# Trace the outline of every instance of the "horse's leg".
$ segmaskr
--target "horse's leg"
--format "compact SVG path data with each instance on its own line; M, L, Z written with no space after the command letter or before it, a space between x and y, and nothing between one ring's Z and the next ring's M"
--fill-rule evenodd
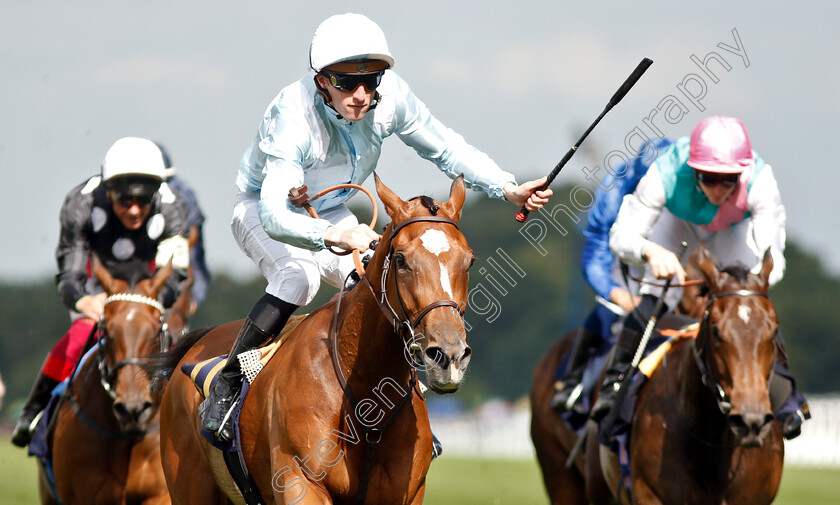
M126 484L126 495L144 497L140 503L144 505L167 505L171 503L161 462L159 431L150 434L133 447L129 471L128 480Z
M586 491L587 496L591 503L598 504L610 503L612 500L612 494L602 472L601 449L597 432L598 428L596 423L589 421L586 427L587 437L585 450L586 452L586 467L585 471Z
M544 484L552 504L586 504L585 484L579 465L569 469L564 466L570 450L574 443L574 435L550 406L550 400L554 393L554 373L559 362L568 350L572 341L573 333L569 333L555 344L538 364L534 374L531 393L532 412L531 435L542 472Z
M637 503L641 505L662 505L663 502L660 499L648 485L645 481L637 479L633 481L633 493L634 503Z
M306 475L304 475L296 466L294 471L288 465L274 474L271 487L273 492L274 503L278 505L294 504L307 505L328 505L333 503L332 499L320 483L309 480Z
M417 493L414 498L410 503L410 505L422 505L424 499L425 491L425 479L418 489Z

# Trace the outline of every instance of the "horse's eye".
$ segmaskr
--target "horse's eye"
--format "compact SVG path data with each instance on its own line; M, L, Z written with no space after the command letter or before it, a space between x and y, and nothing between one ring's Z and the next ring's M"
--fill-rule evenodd
M398 268L401 269L408 269L408 266L406 262L405 256L399 253L394 255L394 261Z
M712 336L716 342L722 341L719 330L717 326L712 326L711 331Z

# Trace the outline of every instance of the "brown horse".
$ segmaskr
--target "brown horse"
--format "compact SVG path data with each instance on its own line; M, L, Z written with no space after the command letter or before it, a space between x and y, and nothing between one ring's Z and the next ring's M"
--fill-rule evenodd
M468 293L468 272L474 256L457 227L465 197L463 179L454 180L447 203L438 203L427 197L403 201L376 178L377 191L391 219L362 279L356 287L312 313L290 332L278 352L253 381L240 415L242 454L260 495L269 502L315 504L336 503L419 504L423 500L426 474L432 457L432 438L425 403L416 383L415 366L425 370L431 389L441 394L457 391L470 358L462 316ZM189 378L174 371L164 395L161 413L162 462L174 504L204 504L243 503L223 462L221 452L206 442L199 431L196 409L201 399ZM187 349L176 347L171 354L182 363L195 362L227 353L242 322L237 320L206 332L193 332L187 339L201 339Z
M93 271L108 294L101 326L103 334L96 354L86 361L70 384L55 416L51 442L55 489L62 504L126 504L157 505L170 503L160 461L158 420L160 396L151 394L149 376L144 371L145 357L158 352L163 320L163 308L155 299L172 271L171 265L162 268L150 279L141 280L132 290L126 281L115 278L95 259ZM40 478L41 502L47 504L55 504L42 468Z
M552 368L563 355L557 344L538 366L532 393L534 412L532 434L552 503L609 503L618 499L622 503L658 504L767 504L773 500L780 482L784 451L779 423L774 421L767 390L775 358L778 323L774 308L767 295L769 274L774 266L769 252L765 254L760 274L754 275L741 267L718 268L711 253L702 248L698 255L698 268L708 288L708 299L697 338L676 340L658 368L641 388L630 434L630 474L632 497L620 485L616 458L607 448L598 445L591 422L585 455L578 457L572 469L566 469L563 464L576 438L549 407L545 391L551 387Z

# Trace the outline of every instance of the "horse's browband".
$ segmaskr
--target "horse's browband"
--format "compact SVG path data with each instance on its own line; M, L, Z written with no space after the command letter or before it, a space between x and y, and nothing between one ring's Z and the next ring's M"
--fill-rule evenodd
M112 302L117 301L121 301L141 303L152 307L159 311L163 315L165 310L162 304L156 300L150 297L135 293L118 293L110 296L105 300L104 305L107 305Z
M445 217L437 216L419 216L417 217L409 218L398 225L394 227L390 238L391 242L393 239L402 229L410 224L417 222L439 222L449 224L458 229L457 223L453 220Z
M731 296L759 296L764 297L769 299L769 295L765 292L752 290L741 289L737 290L723 292L716 295L711 296L707 302L705 310L708 311L713 302L721 298Z

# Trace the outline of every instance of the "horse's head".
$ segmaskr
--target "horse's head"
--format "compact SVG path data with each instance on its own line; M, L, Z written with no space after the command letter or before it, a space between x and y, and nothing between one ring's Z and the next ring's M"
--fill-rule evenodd
M769 250L765 253L761 270L758 275L751 274L746 268L739 266L719 269L712 254L703 247L698 256L698 264L709 288L709 298L696 344L698 363L705 375L704 381L712 390L719 407L726 416L729 427L742 446L760 446L767 437L773 418L768 390L768 385L774 367L778 322L775 310L767 295L769 284L768 279L774 265Z
M171 263L157 272L153 277L139 281L133 288L124 280L116 278L94 257L93 271L109 296L106 302L103 316L104 338L100 360L100 372L102 385L113 400L113 411L123 433L143 432L154 415L154 400L149 386L150 380L144 370L145 358L158 350L163 318L163 308L157 301L157 297L172 271Z
M426 371L431 389L438 393L452 393L458 389L469 363L471 350L466 341L466 332L462 315L466 305L468 293L468 270L473 262L473 253L457 226L465 198L465 188L462 175L453 181L448 201L442 204L424 196L404 202L376 177L377 192L392 220L384 235L382 247L376 253L383 265L382 270L376 272L381 278L381 286L387 293L387 301L396 317L402 324L402 333L414 364Z

